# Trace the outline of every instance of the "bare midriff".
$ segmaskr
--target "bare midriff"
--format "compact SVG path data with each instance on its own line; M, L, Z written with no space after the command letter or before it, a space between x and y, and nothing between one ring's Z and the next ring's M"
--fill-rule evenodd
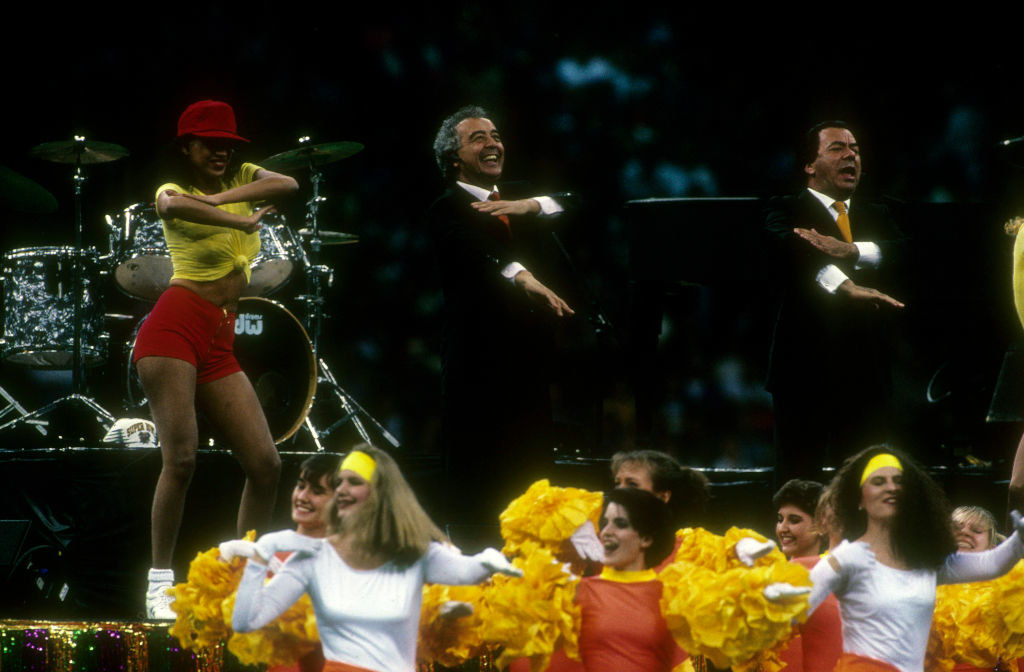
M198 281L181 278L174 278L170 279L170 285L183 287L190 290L211 303L231 312L236 312L238 300L247 283L244 273L240 270L235 270L220 278L210 281Z

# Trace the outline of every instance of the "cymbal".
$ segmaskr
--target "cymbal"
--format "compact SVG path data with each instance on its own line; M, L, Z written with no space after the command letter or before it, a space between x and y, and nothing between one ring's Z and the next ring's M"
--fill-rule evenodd
M272 155L257 164L269 170L295 170L309 167L311 161L314 166L325 165L351 156L363 150L365 145L357 142L343 141L306 146Z
M326 246L354 244L359 242L359 236L354 234L324 230L320 230L318 234L321 244ZM311 238L313 235L313 230L306 228L302 228L296 233L305 238Z
M58 206L56 199L49 191L32 180L4 166L0 166L0 206L16 211L32 214L48 214L56 211Z
M81 140L69 140L43 143L35 146L29 152L29 156L57 163L72 164L94 164L110 162L129 156L129 151L124 147L111 143Z

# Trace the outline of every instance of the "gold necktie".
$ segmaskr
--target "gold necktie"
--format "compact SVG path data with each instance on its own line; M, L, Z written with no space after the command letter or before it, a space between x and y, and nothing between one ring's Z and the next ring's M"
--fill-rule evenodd
M852 237L850 225L850 221L845 203L842 201L837 201L832 205L838 213L838 217L836 223L840 231L845 242L849 243L852 242Z

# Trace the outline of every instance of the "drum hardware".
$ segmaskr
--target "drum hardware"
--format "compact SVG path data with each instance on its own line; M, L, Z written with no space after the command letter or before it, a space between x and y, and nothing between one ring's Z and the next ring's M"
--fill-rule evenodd
M340 232L321 230L318 235L319 237L319 244L325 246L343 245L352 244L359 242L359 235ZM305 238L312 238L313 234L312 229L304 228L297 231L297 234Z
M84 136L75 135L72 141L49 142L38 145L29 150L30 156L53 162L74 165L73 181L75 239L71 256L71 269L73 302L72 317L73 327L72 350L72 393L0 426L0 431L24 423L30 423L63 406L81 405L92 411L91 417L106 430L114 421L114 417L93 399L83 394L82 321L83 314L82 229L82 188L86 179L82 169L83 165L111 162L128 156L128 150L118 145L86 140Z
M30 414L16 399L7 392L4 388L0 387L0 396L7 402L6 406L0 408L0 419L11 413L17 413L19 418L24 418ZM24 421L34 426L41 435L46 436L48 423L44 420L34 419Z
M47 214L55 212L58 206L56 199L49 191L32 180L4 166L0 166L0 205L11 210L31 214Z
M365 148L363 144L356 142L344 141L311 145L309 135L298 139L300 147L273 155L259 162L260 166L269 170L285 172L317 167L329 164L357 154Z
M325 448L321 441L347 422L351 420L359 435L368 443L372 442L361 420L360 416L369 422L379 434L395 448L401 448L399 440L388 432L385 427L360 405L353 396L346 392L340 385L330 369L325 359L321 357L318 362L321 375L318 379L318 385L328 388L343 411L343 415L325 429L317 430L307 414L304 423L318 451L323 452Z
M29 151L29 156L55 163L72 164L76 165L76 172L80 173L79 168L83 165L111 162L129 156L129 150L117 144L94 141L87 141L84 137L75 135L73 140L49 142L37 145Z
M319 343L324 320L328 317L324 311L325 289L333 284L333 269L318 262L322 246L356 242L358 237L319 230L319 208L327 199L319 193L324 176L318 167L350 156L362 150L363 144L351 142L341 142L311 145L309 135L298 139L300 147L268 158L259 164L271 170L286 170L308 169L312 186L312 197L307 201L305 219L307 227L299 231L302 240L310 245L308 254L304 245L298 245L299 258L306 283L305 292L297 298L305 304L305 324L310 336L313 355L319 366L318 384L327 386L341 410L341 417L324 430L318 429L307 413L303 423L318 451L327 450L321 441L349 420L361 438L368 443L373 443L362 420L368 421L394 448L400 448L400 442L392 435L349 394L343 389L320 353ZM357 238L342 243L340 236Z

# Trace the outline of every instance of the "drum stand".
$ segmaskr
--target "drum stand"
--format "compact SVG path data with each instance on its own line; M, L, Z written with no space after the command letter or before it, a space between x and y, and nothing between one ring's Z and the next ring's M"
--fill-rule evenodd
M83 406L92 412L91 416L106 432L116 419L93 399L83 394L83 366L81 348L82 316L82 186L86 179L82 171L82 155L86 149L85 137L74 136L74 158L75 170L73 179L75 238L73 268L73 290L74 294L73 321L72 393L49 403L31 413L27 413L0 426L0 432L25 424L35 424L39 430L39 419L64 406Z
M324 320L327 316L324 310L324 289L333 283L333 270L329 267L318 263L322 244L319 227L318 212L320 204L326 200L319 192L322 175L312 159L309 163L313 193L307 204L306 222L313 231L309 241L311 253L307 254L303 246L299 245L306 282L306 293L296 297L306 305L306 327L310 336L314 359L318 366L318 386L327 386L342 411L342 416L324 430L317 429L307 413L304 424L318 452L326 451L322 441L350 419L359 436L367 443L373 443L362 420L367 421L379 434L395 448L400 448L400 442L392 435L349 394L343 389L324 358L320 356L319 339Z

